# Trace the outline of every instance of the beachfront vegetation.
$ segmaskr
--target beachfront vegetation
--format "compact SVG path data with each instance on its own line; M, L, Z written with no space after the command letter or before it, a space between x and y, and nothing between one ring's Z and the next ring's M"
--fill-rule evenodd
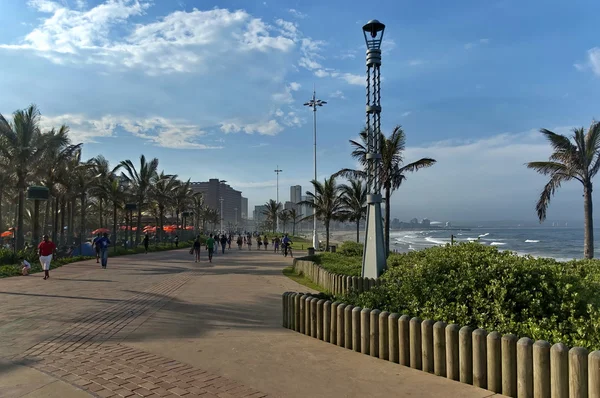
M23 249L26 237L35 246L43 233L47 233L60 245L71 245L75 241L85 240L92 230L99 228L111 229L113 238L127 224L125 204L130 203L137 205L133 215L137 225L134 245L141 242L140 235L144 232L143 225L155 224L158 242L166 235L163 227L166 219L175 224L169 233L182 235L182 213L193 211L193 215L188 214L187 223L193 222L193 229L200 231L200 225L212 224L213 229L220 219L218 211L205 206L201 195L192 193L189 181L180 181L177 176L159 170L159 159L148 160L142 155L138 162L124 160L114 167L101 155L88 160L82 159L82 145L71 142L67 125L46 131L42 131L39 111L34 104L26 109L16 111L10 120L0 114L0 233L6 238L16 237L16 251ZM39 208L40 202L24 200L27 188L36 185L49 188L49 199Z
M391 196L394 191L398 189L406 178L408 173L417 171L423 168L432 166L437 161L431 158L423 158L405 165L404 160L403 153L405 149L406 138L404 132L400 126L396 126L389 137L386 137L384 133L380 133L379 140L381 144L380 148L381 160L379 171L385 202L385 213L384 217L386 250L386 255L389 255L390 249L389 241L390 237L391 203ZM333 175L353 178L358 178L366 180L368 167L367 155L368 151L367 144L367 133L364 129L360 134L361 141L349 140L353 148L352 157L358 160L363 170L343 169Z
M473 242L451 246L435 247L403 254L391 254L388 260L388 269L382 276L383 285L361 294L350 294L340 300L366 308L375 308L392 312L475 327L555 342L562 342L571 346L581 346L593 349L600 349L600 297L597 293L600 288L600 269L598 260L576 260L564 263L551 259L517 255ZM321 266L333 272L349 275L360 275L362 251L344 242L339 253L324 253L313 257Z
M367 186L361 179L350 179L349 183L341 186L340 189L342 193L342 202L346 212L347 220L356 223L356 242L360 242L360 222L366 217L367 211L367 197L368 191Z
M546 218L547 211L551 198L562 183L572 180L576 180L583 184L584 212L584 258L590 259L594 256L592 180L600 169L600 122L593 121L586 134L584 127L573 129L573 134L571 138L564 135L558 134L546 129L540 130L552 146L553 152L550 156L548 161L527 162L527 167L535 170L539 173L551 177L541 192L536 208L539 220L543 222Z

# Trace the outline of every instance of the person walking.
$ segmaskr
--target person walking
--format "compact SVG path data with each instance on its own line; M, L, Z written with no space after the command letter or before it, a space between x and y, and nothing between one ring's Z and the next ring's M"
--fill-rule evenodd
M175 247L178 248L179 238L177 234L174 239Z
M92 247L94 247L96 255L96 263L99 263L100 255L100 248L97 244L97 241L101 238L101 234L99 232L95 238L94 238L92 243Z
M51 262L53 256L56 252L56 246L54 242L50 241L48 235L43 235L43 239L38 246L38 253L40 262L44 271L44 280L50 278L49 273Z
M108 248L111 243L107 233L104 233L102 237L99 239L97 244L100 246L101 254L101 262L102 268L106 269L107 267L108 255Z
M241 235L238 235L237 240L238 250L241 250L242 248L243 239L242 239Z
M285 235L282 241L284 250L284 257L287 257L289 251L291 257L293 258L293 255L291 246L293 242L289 239L288 234L285 234Z
M250 235L248 235L247 240L248 249L250 252L252 245L252 240Z
M149 235L146 233L144 237L143 242L146 255L148 253L149 241Z
M206 241L206 245L208 253L209 262L213 263L212 262L212 259L214 251L215 241L213 238L213 234L210 234Z
M222 249L222 254L224 254L226 249L227 243L227 239L224 233L223 235L221 235L220 241Z
M265 251L267 250L269 242L267 235L264 235L263 243L264 245Z
M231 232L230 234L228 234L227 238L227 242L228 250L232 249L231 248L231 244L232 238Z
M200 251L201 247L200 240L200 235L199 237L198 235L193 244L193 250L195 254L195 261L196 263L200 261Z
M256 241L257 241L257 245L259 251L260 250L262 245L262 240L260 235L258 235Z
M278 253L279 251L280 244L280 240L278 236L277 235L274 239L273 244L274 242L274 253Z

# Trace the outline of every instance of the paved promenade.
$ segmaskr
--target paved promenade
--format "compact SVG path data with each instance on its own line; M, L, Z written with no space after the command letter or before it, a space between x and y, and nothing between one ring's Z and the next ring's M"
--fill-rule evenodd
M219 397L391 397L485 397L498 396L489 392L346 350L299 334L281 327L281 292L308 290L281 275L281 270L293 261L271 253L231 250L215 257L212 264L207 263L204 251L202 263L194 263L191 255L185 250L109 258L108 270L101 269L94 261L80 262L51 271L51 278L44 282L42 274L0 280L0 397Z

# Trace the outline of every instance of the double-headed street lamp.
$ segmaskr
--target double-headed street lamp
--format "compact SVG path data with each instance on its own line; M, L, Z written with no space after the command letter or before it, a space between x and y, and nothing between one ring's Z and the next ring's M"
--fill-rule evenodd
M328 102L323 101L316 98L316 92L314 89L312 99L304 104L304 106L308 106L312 108L313 112L313 139L314 137L313 146L314 168L314 180L317 181L317 153L316 148L317 144L316 137L316 115L317 107L321 107ZM316 211L313 211L313 246L315 250L319 250L319 244L317 230L317 220Z
M366 56L366 116L367 150L366 158L367 162L367 211L365 241L362 268L362 276L369 278L378 278L383 272L386 266L386 259L381 208L382 197L381 192L381 177L380 173L381 155L380 150L381 144L380 140L381 124L380 118L381 108L381 98L380 94L381 84L380 72L381 60L381 44L385 28L385 25L376 20L372 20L363 26L363 33L367 47Z

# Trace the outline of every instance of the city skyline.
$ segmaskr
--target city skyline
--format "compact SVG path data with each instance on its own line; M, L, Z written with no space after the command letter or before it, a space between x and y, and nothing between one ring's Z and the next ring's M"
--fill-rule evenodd
M525 162L547 159L552 149L538 131L541 127L567 134L572 127L586 126L599 115L595 100L600 84L600 44L595 31L599 3L585 0L572 4L536 0L525 3L510 0L419 3L403 4L390 0L378 2L376 10L366 13L361 5L334 0L325 3L314 0L249 3L239 0L205 2L195 6L179 2L136 0L32 0L25 2L0 0L0 55L4 61L0 86L7 95L0 97L0 113L6 116L35 102L41 109L43 128L69 124L74 142L84 144L85 159L102 153L115 165L122 159L159 158L159 167L186 180L205 181L216 176L248 196L248 211L276 196L274 168L281 167L280 188L300 184L304 196L312 179L312 111L302 105L311 98L314 85L317 97L329 103L317 114L317 161L319 181L345 167L356 168L348 140L356 138L364 125L365 47L360 26L374 17L386 24L382 69L382 129L388 135L396 124L402 124L407 136L406 162L429 156L439 161L435 166L411 175L392 196L391 218L427 217L433 220L536 220L535 203L547 179L524 167ZM571 182L560 189L549 208L548 219L582 219L581 187ZM544 10L545 25L539 23L540 9Z

